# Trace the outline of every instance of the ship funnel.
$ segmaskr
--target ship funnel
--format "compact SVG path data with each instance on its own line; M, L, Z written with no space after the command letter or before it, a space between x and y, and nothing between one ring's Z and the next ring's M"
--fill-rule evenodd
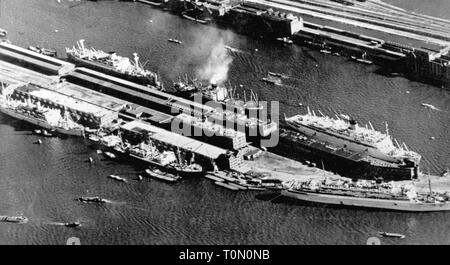
M354 119L352 119L348 122L350 123L350 127L348 127L352 130L355 130L357 127L357 121Z
M134 59L135 64L136 68L140 68L139 63L139 57L137 53L133 53Z
M80 39L79 42L80 49L84 52L85 50L84 42L85 40L84 39Z

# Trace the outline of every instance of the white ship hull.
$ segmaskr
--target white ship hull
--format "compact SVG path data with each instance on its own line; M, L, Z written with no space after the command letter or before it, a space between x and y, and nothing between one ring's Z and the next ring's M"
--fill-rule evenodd
M450 211L450 203L421 203L405 200L396 200L378 199L335 195L289 190L282 190L281 193L284 196L304 201L316 203L335 205L344 206L388 210L410 212L423 212L446 211Z
M65 135L81 137L84 135L84 131L79 129L68 130L63 128L58 127L54 127L49 124L44 120L39 119L34 117L30 117L17 112L11 109L5 108L0 107L0 112L1 112L9 116L29 123L48 130L51 131L55 130L58 133Z

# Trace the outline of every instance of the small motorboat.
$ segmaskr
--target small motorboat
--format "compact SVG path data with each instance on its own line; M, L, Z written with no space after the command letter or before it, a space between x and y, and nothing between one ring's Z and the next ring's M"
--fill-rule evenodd
M92 157L89 157L88 160L88 162L92 164L94 161Z
M320 49L320 53L327 54L331 54L332 52L331 51L326 49L322 49L321 51Z
M170 42L177 43L178 44L182 44L182 41L175 39L170 38L170 39L167 40Z
M78 201L88 203L105 203L109 202L105 199L101 198L97 196L95 197L81 197L77 199Z
M0 37L5 37L7 35L7 31L5 29L1 29L0 27Z
M142 181L143 179L144 178L140 175L138 175L137 180Z
M120 177L116 175L109 175L108 178L122 182L127 183L127 180L124 178Z
M110 152L104 152L105 156L106 156L111 159L113 159L117 158L116 155Z
M54 135L50 133L45 130L43 130L42 133L43 136L48 137L54 137Z
M64 223L64 226L73 228L78 227L79 227L82 225L78 222L71 222L67 223Z
M281 38L276 38L276 40L285 44L293 44L293 41L287 37L281 37L283 38L279 37Z
M279 85L280 83L280 81L276 79L264 77L264 78L261 79L261 81L262 81L269 84L274 85Z
M26 223L28 220L28 218L21 216L0 216L0 222L4 222L17 223Z
M38 139L36 143L36 144L41 145L42 144L42 140Z
M34 133L38 135L41 135L42 133L42 131L38 129L33 130Z
M103 153L102 150L98 150L95 152L99 155Z
M284 77L284 75L279 73L272 72L268 72L268 75L271 76L282 78Z
M383 232L379 232L380 236L386 237L390 237L404 239L406 236L402 234L394 233Z

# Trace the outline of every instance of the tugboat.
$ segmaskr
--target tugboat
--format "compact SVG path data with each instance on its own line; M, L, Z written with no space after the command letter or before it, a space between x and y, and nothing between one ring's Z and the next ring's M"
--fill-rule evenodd
M21 216L0 216L0 222L20 223L24 223L28 222L28 218Z
M78 201L86 203L105 203L109 202L105 199L101 198L97 196L95 197L81 197L77 199Z

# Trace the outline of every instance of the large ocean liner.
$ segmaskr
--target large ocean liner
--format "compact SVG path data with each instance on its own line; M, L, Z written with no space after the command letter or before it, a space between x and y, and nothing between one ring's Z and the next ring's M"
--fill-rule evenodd
M140 63L137 53L132 54L134 57L132 62L129 58L120 56L113 52L108 53L103 51L85 47L84 40L78 40L76 47L66 48L66 53L69 61L80 67L85 67L136 83L143 85L149 85L154 86L160 89L163 89L162 85L158 80L157 74L144 68L146 66Z
M334 205L397 211L418 212L445 211L450 211L450 198L448 193L439 193L431 191L431 183L429 193L418 193L413 185L409 184L386 183L377 183L374 181L358 181L354 182L349 180L326 178L322 180L318 179L313 179L305 181L295 181L285 183L285 188L280 192L284 196L308 202Z
M309 158L319 164L323 162L327 168L349 177L364 178L380 177L395 180L417 178L419 174L419 164L422 157L417 153L409 150L405 143L401 144L396 140L392 138L388 131L384 133L374 130L372 125L363 127L358 126L357 121L345 115L336 115L336 118L331 118L322 114L318 116L308 108L308 114L298 115L285 119L286 126L290 129L281 131L280 140L280 145L289 146L290 154L295 147L296 154L309 155Z

